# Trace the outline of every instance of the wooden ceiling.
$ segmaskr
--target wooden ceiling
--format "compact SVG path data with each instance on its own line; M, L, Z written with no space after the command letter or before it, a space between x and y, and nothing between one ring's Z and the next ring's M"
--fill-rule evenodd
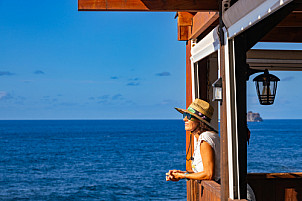
M282 21L272 30L265 36L261 39L261 42L302 42L302 12L300 11L294 11Z
M78 0L78 10L81 11L174 11L178 12L178 40L187 40L197 38L197 37L201 38L207 34L210 30L218 24L218 0L142 0ZM295 0L297 6L293 12L271 31L261 39L261 42L302 42L302 0Z
M81 11L196 11L218 11L218 1L214 0L78 0L78 10Z

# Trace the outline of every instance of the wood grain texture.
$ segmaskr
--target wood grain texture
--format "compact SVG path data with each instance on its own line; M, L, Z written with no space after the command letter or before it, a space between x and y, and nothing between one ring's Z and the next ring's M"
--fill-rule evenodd
M196 38L206 30L217 20L219 16L218 12L199 12L195 14L193 18L192 33L190 37L190 39L194 39Z
M302 173L251 173L247 175L247 179L249 184L252 188L256 196L256 201L291 201L302 200Z
M81 11L139 11L203 11L201 10L208 11L218 11L218 5L216 0L198 0L200 1L192 0L78 0L78 10Z
M302 27L275 27L258 42L300 42L298 43L302 42Z
M191 59L190 61L191 53L191 41L188 41L186 44L186 109L192 102L192 85L191 68ZM187 160L189 157L190 159L193 154L192 151L194 149L191 149L193 145L194 140L191 140L191 147L190 144L190 132L186 132L186 150L187 154L186 165L186 170L188 171L192 171L191 164L191 160ZM190 150L189 148L190 146Z

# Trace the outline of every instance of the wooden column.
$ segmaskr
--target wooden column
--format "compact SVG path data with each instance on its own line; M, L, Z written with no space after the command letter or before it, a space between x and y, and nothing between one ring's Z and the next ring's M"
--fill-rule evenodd
M191 53L191 42L189 39L186 44L186 108L191 104L192 100L192 82L191 63L191 59L190 61ZM192 152L193 148L192 147L194 142L190 135L190 132L187 131L186 134L186 169L187 171L191 171L192 169L191 164L191 160L189 160L192 156L193 153ZM192 190L194 189L193 184L191 181L187 181L187 200L191 200L191 199L194 195L195 192ZM191 146L190 144L191 142Z
M221 201L228 201L229 195L229 183L228 162L228 146L227 137L226 106L226 101L222 101L222 103L220 107L220 152L221 150L220 157L221 161L220 164L221 184ZM220 58L220 76L222 79L223 99L224 100L226 100L226 93L225 72L225 46L221 44L220 50L220 54L218 55Z
M246 52L243 40L246 38L237 37L234 41L235 63L236 90L237 115L238 150L239 174L240 196L241 199L246 199L247 193L247 183L246 179L247 173L247 122L246 115L247 109L246 98L247 92L246 87L246 83L247 73L248 67L246 63Z

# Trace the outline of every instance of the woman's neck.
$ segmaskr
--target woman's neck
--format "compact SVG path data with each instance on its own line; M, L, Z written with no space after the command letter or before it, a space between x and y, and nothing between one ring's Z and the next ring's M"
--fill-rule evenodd
M200 129L195 129L195 130L191 132L194 136L198 139L200 135L202 132L202 130Z

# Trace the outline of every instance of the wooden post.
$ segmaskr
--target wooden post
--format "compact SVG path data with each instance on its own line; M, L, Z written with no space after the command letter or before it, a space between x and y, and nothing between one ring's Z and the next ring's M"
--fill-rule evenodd
M247 173L247 123L246 114L247 110L246 101L246 97L247 93L246 86L247 70L248 70L246 62L246 52L243 40L246 38L242 38L238 37L240 38L235 38L234 42L235 62L236 89L237 116L238 150L239 175L240 195L240 199L246 199L247 193L247 183L246 179Z
M220 49L220 76L222 79L223 99L222 103L220 107L220 152L221 150L220 157L221 161L220 164L221 184L221 201L228 201L229 195L229 183L228 162L228 153L227 132L226 111L226 93L225 72L225 46L221 44Z
M191 64L191 59L190 61L191 53L191 42L189 39L186 44L186 108L191 104L192 100L192 83ZM186 169L187 171L191 171L192 169L191 164L191 160L189 160L192 156L192 150L194 150L190 147L193 146L193 142L191 142L194 139L190 140L190 132L186 132ZM187 181L187 200L191 200L192 197L194 192L193 189L192 183L191 181Z

